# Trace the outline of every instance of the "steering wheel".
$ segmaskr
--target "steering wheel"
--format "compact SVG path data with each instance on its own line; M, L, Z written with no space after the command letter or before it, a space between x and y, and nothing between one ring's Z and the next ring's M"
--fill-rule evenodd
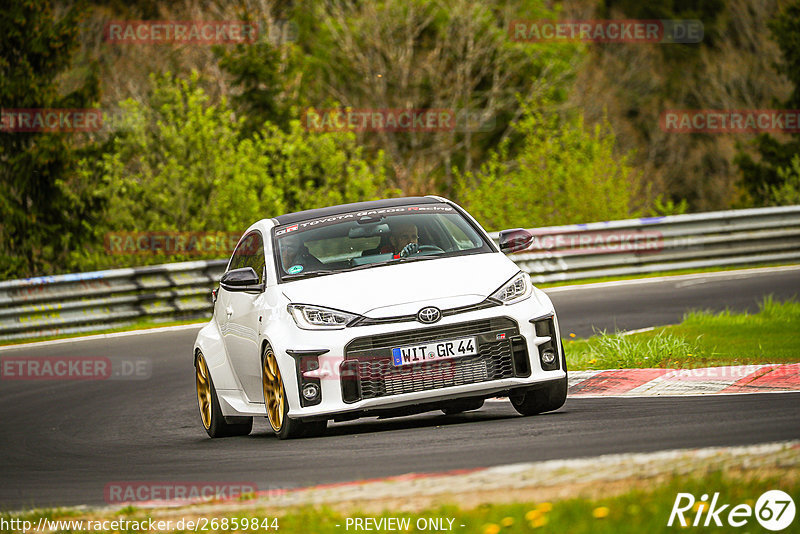
M445 251L444 250L434 245L418 245L418 253L429 252L437 252L442 253Z

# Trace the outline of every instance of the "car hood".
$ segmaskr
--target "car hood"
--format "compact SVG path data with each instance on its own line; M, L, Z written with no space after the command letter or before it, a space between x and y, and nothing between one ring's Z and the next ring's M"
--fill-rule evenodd
M291 302L324 306L376 318L416 313L426 305L436 306L443 309L480 303L519 271L519 267L501 253L479 254L388 265L289 282L282 285L283 293Z

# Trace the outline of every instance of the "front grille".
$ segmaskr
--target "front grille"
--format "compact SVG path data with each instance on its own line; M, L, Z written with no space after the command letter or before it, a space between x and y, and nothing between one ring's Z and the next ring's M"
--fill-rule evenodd
M344 368L349 369L349 376L342 379L342 394L345 402L416 392L514 377L515 369L511 338L518 335L518 325L510 318L493 318L484 320L355 339L346 346ZM393 365L391 355L392 348L410 344L445 340L465 336L476 336L478 344L478 355L398 367Z
M410 344L427 342L487 333L496 330L507 330L514 329L518 333L517 323L510 318L502 317L488 319L443 326L439 326L357 338L348 343L345 349L345 359L358 358L356 353L367 350L391 348Z

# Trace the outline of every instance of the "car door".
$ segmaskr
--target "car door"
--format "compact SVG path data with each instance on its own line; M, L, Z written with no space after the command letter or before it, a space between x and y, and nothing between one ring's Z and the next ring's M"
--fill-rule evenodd
M261 366L258 341L258 320L264 292L229 291L220 287L218 299L221 303L218 309L223 341L231 364L249 402L264 402L261 382ZM256 230L247 234L236 247L228 270L245 267L252 267L259 276L259 283L264 284L266 273L263 240L260 232Z

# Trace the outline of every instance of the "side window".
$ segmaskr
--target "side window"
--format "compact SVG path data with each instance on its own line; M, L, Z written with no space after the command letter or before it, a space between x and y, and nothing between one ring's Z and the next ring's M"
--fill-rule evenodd
M247 246L247 239L243 239L238 245L233 254L229 266L229 270L233 270L241 268L245 266L245 262L246 258L245 253Z
M264 283L265 271L265 257L263 243L260 233L256 233L257 237L257 244L255 252L250 256L250 260L247 265L253 268L259 277L259 283Z
M256 231L246 235L239 244L233 254L230 264L230 270L246 267L252 267L259 277L259 283L264 283L264 274L265 260L263 242L260 232Z

